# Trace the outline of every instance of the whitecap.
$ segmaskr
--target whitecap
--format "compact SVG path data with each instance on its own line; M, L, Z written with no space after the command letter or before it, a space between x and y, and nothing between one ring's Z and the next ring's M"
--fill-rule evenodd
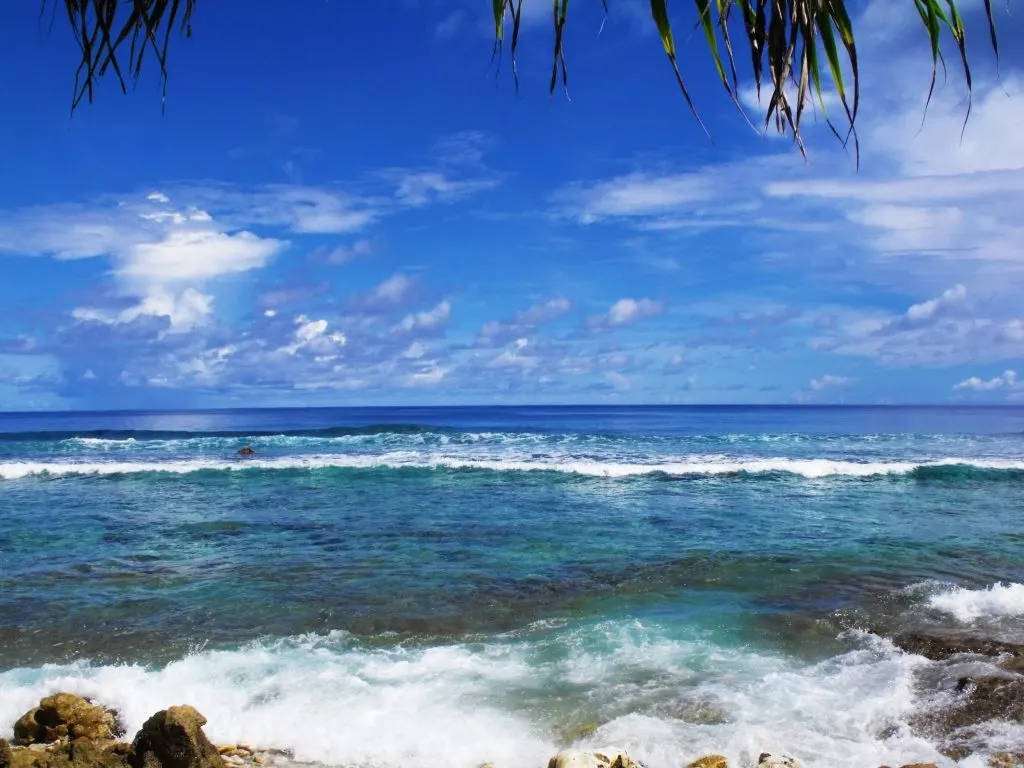
M831 477L870 477L908 474L920 468L963 466L979 469L1002 470L1024 470L1024 461L954 458L935 461L883 461L865 462L842 460L745 457L697 456L656 462L636 463L597 459L554 456L541 459L494 458L459 455L432 454L415 451L395 451L381 454L333 454L299 455L241 460L208 458L181 460L145 461L20 461L0 463L0 478L16 479L34 475L62 476L67 475L106 475L157 472L184 474L206 470L223 471L261 469L265 470L350 468L355 469L381 468L472 469L506 472L557 472L596 477L619 478L658 474L673 476L784 473L815 479Z
M933 595L929 598L928 603L931 607L949 614L961 622L967 623L982 618L994 618L1024 616L1024 584L1012 583L1004 584L999 582L982 589L969 589L961 587L955 587Z

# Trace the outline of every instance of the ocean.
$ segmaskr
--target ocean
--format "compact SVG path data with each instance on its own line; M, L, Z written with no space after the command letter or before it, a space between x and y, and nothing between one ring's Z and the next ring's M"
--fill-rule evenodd
M997 718L954 732L921 726L922 714L957 705L963 675L991 667L992 659L965 657L936 661L901 649L893 638L912 631L960 632L1024 644L1024 407L567 407L372 408L0 414L0 734L43 695L64 689L117 708L131 733L154 711L176 703L191 703L208 718L207 733L217 743L243 742L288 750L296 762L384 768L543 766L560 747L616 744L651 768L677 768L707 752L725 753L733 766L753 765L762 751L792 755L808 768L931 762L978 767L996 750L1024 750L1024 723Z

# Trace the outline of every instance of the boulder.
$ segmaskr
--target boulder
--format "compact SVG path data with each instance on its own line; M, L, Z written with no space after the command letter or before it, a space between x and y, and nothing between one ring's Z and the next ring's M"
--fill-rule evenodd
M945 660L954 655L964 653L996 656L1007 654L1013 657L1024 657L1024 644L1011 642L975 635L970 632L956 629L934 629L926 631L900 633L892 638L893 643L902 650L934 660Z
M728 763L726 757L719 755L707 755L696 760L688 764L685 768L728 768Z
M639 764L632 760L623 750L613 747L610 747L591 751L587 750L563 750L549 760L548 768L642 768Z
M208 721L190 705L172 706L156 713L145 722L135 737L128 760L131 768L225 768L225 762L214 745L208 740L201 727Z
M245 456L254 455L255 451L251 445L247 445L238 450L238 454Z
M758 768L800 768L799 763L793 758L786 756L778 756L767 753L761 753L758 762Z
M96 741L86 738L79 738L72 741L62 740L47 744L35 744L22 747L8 748L6 755L0 747L0 768L129 768L126 759L128 745L107 741Z
M92 703L88 699L69 693L58 693L40 700L39 706L25 713L14 725L14 737L17 742L26 744L37 743L49 743L61 739L85 738L95 740L112 740L123 733L115 713Z

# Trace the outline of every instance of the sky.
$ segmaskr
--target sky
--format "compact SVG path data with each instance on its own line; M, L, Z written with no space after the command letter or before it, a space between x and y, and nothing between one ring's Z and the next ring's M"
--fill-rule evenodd
M712 139L691 119L641 0L610 0L607 20L596 1L573 3L567 33L568 90L548 95L552 38L548 2L525 0L516 91L507 54L492 62L493 29L486 0L317 0L300 6L249 0L198 0L191 38L173 37L165 101L152 65L126 95L106 80L91 103L69 113L77 51L64 17L35 3L17 3L0 31L6 66L0 69L0 169L0 410L525 403L1024 403L1024 50L1016 46L1024 26L1018 0L995 4L1003 44L997 72L977 0L963 1L975 76L971 117L960 137L968 102L954 47L926 115L923 108L932 70L927 41L910 0L851 0L862 66L861 168L815 114L806 118L807 161L788 139L751 130L721 88L687 3L674 4L681 67ZM741 99L755 123L762 109L747 76Z

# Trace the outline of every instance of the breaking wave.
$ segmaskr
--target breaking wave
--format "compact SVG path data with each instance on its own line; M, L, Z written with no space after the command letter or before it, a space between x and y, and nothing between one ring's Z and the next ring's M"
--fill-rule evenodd
M982 589L969 589L961 587L955 587L933 595L928 599L928 604L933 608L951 615L957 620L964 623L982 619L1024 616L1024 583L996 583Z
M219 471L367 469L479 470L501 472L557 472L590 477L621 478L658 475L670 477L787 474L812 479L835 477L861 478L911 475L922 479L1003 476L1014 479L1024 477L1024 461L956 458L921 462L897 461L850 461L823 459L692 457L653 463L638 463L557 457L530 459L508 458L480 458L400 451L383 454L347 454L295 456L249 459L175 459L155 461L10 461L0 463L0 478L11 480L30 476L117 475L144 473L186 474L205 471Z
M762 750L791 753L809 768L941 760L935 748L903 726L914 705L913 672L924 660L897 652L884 641L863 638L857 649L818 663L803 663L768 654L719 646L696 637L675 637L654 626L635 621L605 621L581 626L541 627L444 645L363 644L344 632L261 641L232 650L204 650L162 666L69 664L0 672L0 722L10 722L41 697L57 690L74 690L119 710L130 733L154 711L187 700L208 718L207 732L214 741L290 749L298 761L383 768L432 768L440 764L469 768L488 762L499 768L542 764L584 723L593 723L581 745L617 744L652 768L675 768L709 751L724 753L733 765L748 765Z

